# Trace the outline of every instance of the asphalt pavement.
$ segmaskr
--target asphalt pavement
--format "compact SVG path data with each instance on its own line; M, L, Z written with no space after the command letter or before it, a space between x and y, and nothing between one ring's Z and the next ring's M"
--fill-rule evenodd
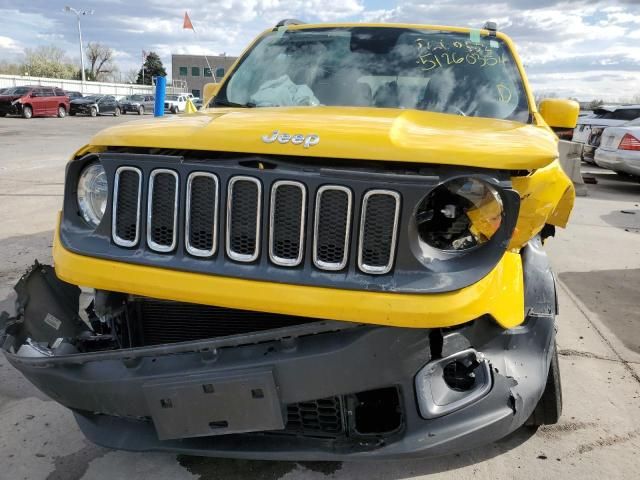
M558 230L555 238L549 239L546 246L559 279L560 308L558 336L565 409L560 424L533 431L523 428L499 442L460 454L445 457L404 461L360 463L242 461L181 456L162 453L133 453L110 450L90 444L80 433L70 412L38 392L0 356L0 480L151 479L244 479L248 480L333 479L540 479L634 479L640 475L640 235L640 183L592 166L583 166L599 183L588 186L589 196L578 198L568 230ZM12 300L12 285L33 261L50 262L51 235L63 194L64 165L72 153L103 127L132 120L129 116L88 118L0 118L0 310Z

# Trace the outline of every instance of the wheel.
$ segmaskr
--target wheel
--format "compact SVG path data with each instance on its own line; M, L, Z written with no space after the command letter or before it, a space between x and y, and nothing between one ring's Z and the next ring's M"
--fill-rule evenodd
M0 113L0 117L5 117L6 115L6 113Z
M116 107L114 111L114 116L116 117L120 116L121 111L119 107Z
M58 108L57 114L58 118L63 118L65 117L67 112L64 106L60 105Z
M172 107L171 111L174 115L175 114L179 113L179 108L177 106L173 106L175 107Z
M91 117L96 117L98 113L96 107L91 107L90 114Z
M140 106L138 109L138 115L144 115L144 106Z
M554 341L554 353L550 365L545 389L541 398L527 422L528 426L537 426L554 424L558 422L562 412L562 392L557 347Z
M31 106L25 105L27 106L23 106L22 110L22 114L23 118L28 119L32 118L33 114L33 111Z

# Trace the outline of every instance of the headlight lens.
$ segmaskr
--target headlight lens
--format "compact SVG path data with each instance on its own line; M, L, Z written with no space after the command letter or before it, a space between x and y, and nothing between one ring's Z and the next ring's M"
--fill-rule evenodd
M77 194L77 198L79 210L85 221L93 227L97 227L104 214L106 207L108 191L108 185L105 170L100 164L95 163L88 166L82 171L78 181Z
M500 197L496 189L484 181L473 178L460 178L449 181L437 187L425 197L418 207L416 214L416 219L418 234L421 240L431 247L445 251L465 251L476 247L488 242L499 229L502 221L503 211L503 205Z

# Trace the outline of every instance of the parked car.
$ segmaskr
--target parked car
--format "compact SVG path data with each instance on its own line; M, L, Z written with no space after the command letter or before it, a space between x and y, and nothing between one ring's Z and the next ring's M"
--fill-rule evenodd
M125 100L121 102L122 110L122 114L131 113L137 113L138 115L142 115L146 112L153 113L154 109L155 101L155 95L145 95L135 94L133 95L127 96Z
M558 162L558 140L551 128L574 128L579 107L573 100L546 99L537 107L513 42L490 22L484 29L364 24L302 25L285 20L258 37L219 84L204 85L204 98L215 96L212 107L191 118L132 122L98 133L67 163L63 203L53 242L54 267L36 263L19 281L15 312L0 316L0 346L9 362L51 398L72 410L83 434L101 446L131 450L159 450L222 457L300 460L354 460L427 457L462 451L500 439L522 427L557 423L563 406L556 339L558 290L543 244L567 224L575 198L574 187Z
M23 86L21 87L13 87L8 89L0 95L0 118L9 115L20 115L24 118L28 119L37 116L52 116L65 117L69 109L69 99L61 89L52 87L32 86Z
M190 98L193 100L193 95L189 93L183 94L171 94L167 95L165 99L164 108L165 112L169 112L175 114L182 112L185 110L187 99Z
M594 160L598 166L612 170L622 175L628 175L640 177L640 118L619 127L607 127L602 133L599 147L595 152Z
M93 117L110 114L115 116L119 116L121 112L121 106L116 100L114 96L108 95L91 95L85 97L76 99L70 102L70 115L82 114L89 115Z
M640 105L623 105L619 106L612 106L602 107L594 110L594 115L590 117L578 118L579 127L574 130L573 141L584 143L583 152L583 160L589 163L593 163L594 153L600 144L600 139L603 131L606 127L613 126L621 126L630 121L640 117Z
M83 98L83 94L81 92L75 91L65 91L66 95L68 96L70 100L73 100L79 98Z

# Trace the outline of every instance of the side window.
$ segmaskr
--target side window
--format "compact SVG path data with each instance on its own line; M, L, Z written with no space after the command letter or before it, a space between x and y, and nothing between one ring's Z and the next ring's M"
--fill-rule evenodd
M55 96L53 88L43 88L42 91L42 96L45 97L51 97Z
M179 75L182 76L187 76L188 74L188 67L179 67Z
M192 67L191 70L191 75L194 77L199 77L200 75L200 67Z
M65 94L63 90L59 89L55 89L55 96L65 96Z
M43 97L45 96L44 92L42 88L35 88L34 90L33 88L32 95L34 97Z

